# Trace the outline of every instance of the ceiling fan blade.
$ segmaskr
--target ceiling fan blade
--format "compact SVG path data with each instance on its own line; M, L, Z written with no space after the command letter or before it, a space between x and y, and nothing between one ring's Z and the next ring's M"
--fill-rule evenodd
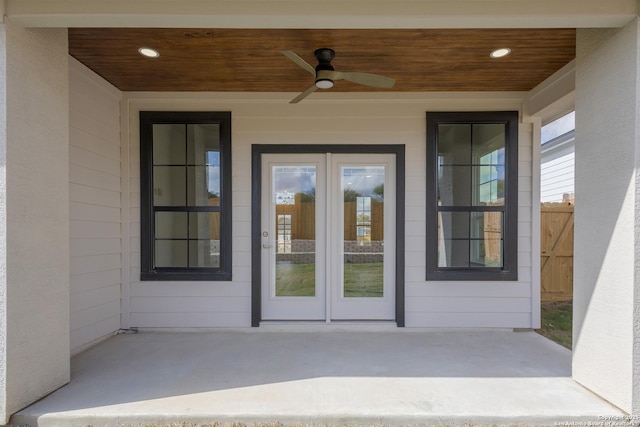
M389 88L393 87L395 83L395 79L380 75L368 73L354 72L349 72L329 71L328 74L332 80L344 79L358 84L375 87L385 88Z
M283 50L280 52L292 61L315 76L315 68L308 63L292 51L288 50Z
M318 87L314 85L310 87L303 92L299 95L290 101L290 103L294 104L299 102L315 91Z

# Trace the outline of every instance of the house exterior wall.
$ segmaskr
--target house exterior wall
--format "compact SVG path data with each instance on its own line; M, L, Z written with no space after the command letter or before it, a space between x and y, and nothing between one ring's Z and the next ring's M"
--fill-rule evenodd
M72 352L77 352L87 345L119 329L121 321L121 243L120 110L121 92L73 58L69 56L70 114L69 162L70 292L70 343Z
M574 144L573 142L551 152L545 154L543 146L541 165L541 202L562 202L564 194L573 194L575 190L574 185L575 161Z
M250 288L251 282L251 144L404 144L406 148L406 325L410 327L510 327L529 328L537 322L539 280L532 268L533 231L539 228L532 213L533 124L521 122L519 134L519 282L425 282L426 151L425 111L521 110L524 93L490 94L393 94L388 97L373 94L317 94L300 104L287 104L293 94L170 94L124 93L128 122L123 132L129 136L123 151L128 160L123 166L130 178L123 191L128 194L130 220L123 225L130 238L130 281L123 285L123 296L130 294L130 313L123 313L123 318L130 318L130 326L148 328L248 327L251 320ZM176 282L140 281L139 114L141 110L232 111L233 282Z
M1 294L4 308L0 360L0 423L5 422L8 415L39 399L69 381L70 372L69 351L69 310L68 143L68 79L67 32L63 29L24 29L7 20L0 27L0 54L3 58L1 114L5 122L0 137L0 145L4 154L2 164L3 181L1 190L3 235L0 250L3 280Z
M637 338L640 318L638 274L639 246L638 173L640 146L638 124L640 91L639 86L640 26L637 18L620 30L579 30L577 37L576 98L576 139L581 142L576 145L576 207L575 218L573 360L573 377L585 386L626 411L640 414L639 365L640 342Z

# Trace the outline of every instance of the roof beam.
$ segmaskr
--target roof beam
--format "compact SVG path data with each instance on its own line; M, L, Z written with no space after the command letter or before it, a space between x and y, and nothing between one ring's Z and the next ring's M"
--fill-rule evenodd
M574 109L575 97L575 60L573 60L536 87L530 91L525 101L529 114L541 116L543 124L545 124L556 119Z
M42 27L151 27L174 28L470 28L576 28L621 27L638 15L639 0L381 0L128 0L6 0L6 13L11 21L23 26Z

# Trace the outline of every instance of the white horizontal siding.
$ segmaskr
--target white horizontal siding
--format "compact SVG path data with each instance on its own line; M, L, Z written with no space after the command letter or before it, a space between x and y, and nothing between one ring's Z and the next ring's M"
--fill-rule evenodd
M120 158L120 105L121 93L75 60L70 57L70 163L69 167L70 211L70 314L71 350L75 351L120 328L121 300L121 265Z
M74 239L70 241L71 257L89 255L94 255L121 254L121 240L118 238L111 238L109 239Z
M70 183L70 201L101 206L120 208L120 196L119 192L80 184Z
M71 331L70 337L71 343L86 343L75 346L72 354L77 353L97 342L101 338L110 335L114 331L120 328L120 315L115 315L96 322L87 327ZM95 338L97 335L99 338Z
M519 159L519 214L518 235L521 240L518 248L519 278L517 282L429 282L425 281L426 155L426 111L490 111L519 110L522 94L468 94L464 96L447 94L395 94L386 102L383 97L369 99L367 94L337 94L333 97L316 97L295 105L288 104L288 95L248 94L145 94L128 93L127 98L129 135L127 151L129 178L130 224L126 225L130 235L130 326L156 328L228 327L249 326L251 317L251 144L403 144L406 148L405 193L406 207L406 324L410 327L532 327L532 294L539 290L532 282L532 136L532 125L521 124ZM232 111L232 116L233 280L228 282L140 282L139 128L138 115L140 110L209 111Z
M121 280L120 274L120 269L113 269L80 274L75 274L70 277L70 287L72 293L79 292L84 292L97 289L106 286L120 284ZM77 325L80 327L83 325Z
M526 283L488 282L453 282L431 284L431 282L426 283L412 282L406 286L406 292L415 297L444 298L454 295L464 295L464 298L485 298L508 299L512 298L516 299L529 298L531 293L530 286Z
M563 200L563 194L574 194L575 154L572 152L548 161L542 160L541 169L541 202L559 202Z
M474 297L436 297L432 296L426 297L420 297L414 296L406 301L406 312L452 313L452 312L475 313L517 313L530 312L530 297L517 298L511 297L482 297L478 296Z
M409 325L437 325L437 327L463 328L474 327L497 328L531 328L531 313L480 313L458 312L443 313L425 312L406 312L406 323Z
M425 190L426 173L423 165L420 170L418 162L413 164L414 170L410 173L416 177L407 181L407 197L405 257L406 268L405 272L406 322L407 326L435 327L507 327L528 328L532 327L532 305L534 292L539 292L533 282L532 265L532 203L532 125L521 124L519 134L519 148L518 177L519 182L518 207L518 282L459 282L453 281L441 282L425 281L425 237L426 233L424 219L426 215L424 195L415 201L409 195L423 195ZM422 145L417 145L408 158L427 158Z
M237 282L224 282L216 283L215 286L207 282L191 283L189 286L191 296L198 297L240 297L247 298L251 296L250 283L241 283ZM154 297L158 297L177 298L182 297L186 294L181 288L182 282L161 281L163 282L138 282L131 292L132 298L139 297L144 297L148 295L154 295Z
M91 220L96 221L102 221L111 223L120 222L120 209L117 207L112 207L93 205L87 203L71 202L70 205L70 219L74 220L87 221Z
M131 312L131 323L134 325L140 325L147 328L215 328L238 327L246 327L248 322L247 317L247 313L241 312L197 312L188 311L181 313L145 313Z
M116 253L117 254L93 255L82 255L76 256L78 262L73 263L70 271L71 275L88 274L95 272L114 270L120 269L121 263L121 255Z
M250 301L245 297L239 297L216 296L212 297L131 297L131 311L139 313L181 313L185 312L194 313L205 313L209 312L224 313L240 313L250 311Z

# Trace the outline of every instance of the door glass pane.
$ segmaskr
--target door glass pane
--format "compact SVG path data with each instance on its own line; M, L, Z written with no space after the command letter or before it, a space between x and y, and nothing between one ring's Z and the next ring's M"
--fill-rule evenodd
M272 170L272 180L273 184L272 193L275 209L274 237L270 240L275 246L275 296L280 297L303 296L307 297L316 295L315 271L316 267L316 217L315 212L316 166L274 166Z
M341 179L343 194L344 228L343 259L344 257L343 297L356 297L379 298L383 297L384 271L383 267L384 249L384 196L385 170L384 166L355 166L341 168Z

